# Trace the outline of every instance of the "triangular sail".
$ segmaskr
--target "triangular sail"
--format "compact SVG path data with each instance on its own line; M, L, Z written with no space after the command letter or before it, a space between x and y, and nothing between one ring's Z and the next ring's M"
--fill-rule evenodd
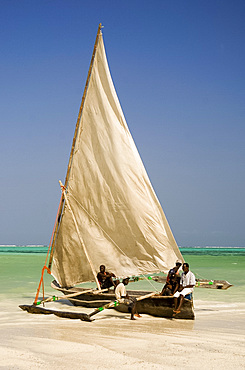
M107 269L113 271L118 277L166 271L173 266L177 258L183 260L161 207L146 172L125 120L111 77L105 52L102 34L100 33L88 88L84 104L67 186L67 198L72 211L65 204L58 232L56 237L52 273L61 286L69 286L86 281L94 280L91 268L86 257L74 224L74 217L94 268L98 271L101 264L105 264Z

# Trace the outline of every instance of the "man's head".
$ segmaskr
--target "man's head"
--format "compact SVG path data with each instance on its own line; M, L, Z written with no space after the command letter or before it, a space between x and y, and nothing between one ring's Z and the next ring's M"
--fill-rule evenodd
M130 278L129 277L125 277L127 278L123 279L122 283L125 285L128 285Z
M101 265L100 268L100 272L103 273L105 272L105 265Z
M176 267L180 268L180 267L182 264L183 263L179 260L177 260L176 263Z
M182 264L178 259L176 262L175 268L174 266L173 270L177 273Z
M184 263L183 265L183 269L184 273L187 273L189 270L189 264L188 263Z

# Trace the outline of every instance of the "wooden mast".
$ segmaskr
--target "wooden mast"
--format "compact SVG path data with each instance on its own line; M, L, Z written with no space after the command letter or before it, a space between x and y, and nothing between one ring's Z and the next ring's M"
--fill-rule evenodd
M67 184L68 184L72 161L74 153L75 145L78 134L80 123L82 113L86 96L89 83L96 52L100 34L101 34L102 25L100 22L98 29L91 60L87 78L82 99L78 116L76 124L75 131L73 139L71 151L68 164L64 187L67 188ZM49 264L48 268L51 269L54 251L54 246L58 230L62 215L65 197L64 198L64 193L63 191L62 202L59 212L58 219L58 220L56 224L50 253Z

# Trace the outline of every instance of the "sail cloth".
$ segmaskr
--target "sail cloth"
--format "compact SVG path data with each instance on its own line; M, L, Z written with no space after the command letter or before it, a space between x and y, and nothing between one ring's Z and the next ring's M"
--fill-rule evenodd
M166 271L175 264L176 259L183 259L149 179L129 130L114 87L110 73L105 52L102 34L100 34L86 97L82 113L67 189L67 196L71 209L65 204L55 244L55 249L52 268L52 274L61 286L71 286L82 282L95 280L74 224L73 213L77 223L82 239L95 270L99 272L99 265L104 264L107 270L114 272L116 276L121 277Z

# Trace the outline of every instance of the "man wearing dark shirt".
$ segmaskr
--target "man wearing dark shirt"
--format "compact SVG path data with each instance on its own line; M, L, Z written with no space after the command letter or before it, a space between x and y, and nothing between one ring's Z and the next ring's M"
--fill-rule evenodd
M101 264L99 273L97 274L97 278L100 284L102 290L103 289L108 289L112 286L114 286L115 288L116 285L113 280L112 277L115 277L114 273L110 273L106 271L105 270L105 266Z

